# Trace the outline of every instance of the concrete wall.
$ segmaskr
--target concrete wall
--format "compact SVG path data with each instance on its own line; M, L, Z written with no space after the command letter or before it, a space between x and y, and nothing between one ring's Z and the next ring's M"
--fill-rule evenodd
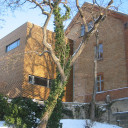
M104 111L106 111L100 116L102 117L96 118L97 121L102 122L109 122L109 123L118 125L122 127L123 128L127 128L128 126L128 98L121 98L123 99L114 100L110 102L111 104L109 108L109 110L106 103L97 103L96 105ZM73 119L89 119L89 111L90 107L88 103L82 103L74 102L72 103L67 102L63 103L63 105L64 109L68 112L67 113L66 115L65 113L63 118L70 119L70 118Z

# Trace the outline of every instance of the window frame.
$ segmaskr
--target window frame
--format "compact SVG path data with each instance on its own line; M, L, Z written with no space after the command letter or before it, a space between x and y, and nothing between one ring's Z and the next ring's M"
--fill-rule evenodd
M103 74L99 74L98 76L97 74L97 85L96 83L97 87L96 86L97 89L97 93L100 92L102 92L104 88L104 79ZM99 82L99 86L98 88L98 84ZM99 81L98 79L99 76Z
M93 22L94 21L90 21L87 23L88 31L88 32L92 29L94 25ZM85 27L83 23L81 26L81 31L80 35L81 37L84 36L85 32Z
M80 35L81 37L84 36L85 32L85 27L83 23L81 26L81 31Z
M88 32L92 29L94 25L92 20L91 22L90 20L90 23L89 21L87 25L88 27Z
M98 46L95 46L95 52L97 61L98 60L102 60L103 58L103 44L101 43L99 43ZM102 45L102 50L100 49L100 45Z
M18 47L19 45L20 47L20 38L10 44L6 46L6 52L8 52ZM13 45L14 45L14 46L13 47Z
M29 74L28 79L29 84L42 86L50 88L51 87L51 83L50 85L51 82L51 79L49 79L45 78L32 75L30 75ZM44 85L38 84L34 82L36 81L35 78L42 79L42 80L46 80L47 84L46 86ZM30 82L30 77L32 80Z

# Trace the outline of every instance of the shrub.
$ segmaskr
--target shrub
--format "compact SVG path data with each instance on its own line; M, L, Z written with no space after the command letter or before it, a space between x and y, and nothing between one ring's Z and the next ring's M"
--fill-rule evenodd
M106 110L104 106L100 106L95 104L95 121L101 121L102 114L103 115L106 111ZM91 108L91 104L89 104L89 106L88 113L90 119Z
M3 95L0 94L0 120L4 120L4 116L6 112L6 111L8 108L8 101L7 103L8 98L3 96Z
M101 119L102 115L106 112L106 108L105 110L104 106L100 106L96 105L95 108L95 115L96 121L101 121Z
M16 128L36 128L40 120L39 119L41 116L41 112L42 114L43 107L39 106L38 104L34 102L30 99L26 98L22 98L21 97L13 99L9 106L8 106L9 108L6 113L5 116L5 120L8 125L15 125Z

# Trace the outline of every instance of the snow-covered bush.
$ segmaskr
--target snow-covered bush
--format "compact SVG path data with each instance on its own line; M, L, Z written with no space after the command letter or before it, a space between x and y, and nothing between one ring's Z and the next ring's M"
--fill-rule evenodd
M33 100L26 98L22 98L21 97L13 99L9 105L4 117L5 120L8 125L13 125L17 128L36 128L40 120L39 119L41 116L41 112L42 114L43 107L38 105L37 103L32 101Z

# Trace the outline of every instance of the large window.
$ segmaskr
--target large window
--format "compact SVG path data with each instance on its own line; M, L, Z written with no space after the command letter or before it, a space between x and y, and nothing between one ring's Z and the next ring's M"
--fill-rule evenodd
M38 77L33 75L29 75L29 83L32 84L44 86L49 87L51 87L51 80L46 78Z
M102 75L98 75L97 78L97 92L103 91L104 87L104 83L103 74Z
M98 60L104 59L103 58L103 44L99 44L96 48L95 46L95 53L98 55L96 56Z
M17 40L14 42L6 46L6 52L8 52L13 49L19 46L20 44L20 40L21 39Z

